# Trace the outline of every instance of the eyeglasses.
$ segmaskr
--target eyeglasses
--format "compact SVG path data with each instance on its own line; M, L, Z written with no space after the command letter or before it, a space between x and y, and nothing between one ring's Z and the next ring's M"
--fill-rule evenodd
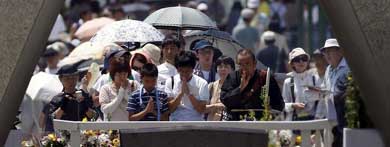
M290 61L295 62L297 63L301 61L304 62L308 62L308 57L306 56L300 56L296 57Z

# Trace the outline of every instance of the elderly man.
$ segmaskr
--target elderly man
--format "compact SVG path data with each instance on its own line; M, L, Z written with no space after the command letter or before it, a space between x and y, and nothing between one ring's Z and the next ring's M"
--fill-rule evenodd
M325 75L324 82L326 89L331 90L330 99L334 104L336 111L338 125L333 131L334 137L334 141L333 146L342 146L342 134L343 128L346 124L345 115L345 102L347 83L347 77L350 70L345 59L343 53L343 49L339 45L337 39L327 39L324 45L320 50L323 54L329 65L326 70ZM327 116L331 117L332 113Z
M224 116L226 120L240 120L241 116L249 115L247 111L242 111L240 110L257 109L264 109L263 102L259 97L260 96L262 87L266 84L266 79L267 73L264 71L260 71L256 69L256 60L254 54L248 49L244 49L239 51L237 57L237 61L240 69L229 74L222 86L221 91L221 99L222 103L226 106L227 110L227 116ZM280 92L280 90L275 79L271 75L269 88L270 104L271 108L275 110L282 111L284 108L284 102ZM254 116L258 119L262 117L262 111L257 111Z

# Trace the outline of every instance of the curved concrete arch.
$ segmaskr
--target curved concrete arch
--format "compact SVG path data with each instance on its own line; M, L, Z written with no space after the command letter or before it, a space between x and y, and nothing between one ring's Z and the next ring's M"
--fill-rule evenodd
M0 127L0 146L4 145L8 135L8 133L12 126L20 104L36 64L41 54L45 48L45 44L49 35L52 25L53 25L58 14L63 7L64 1L60 0L0 0L0 20L2 20L0 24L0 79L0 123L3 127Z
M390 101L388 92L390 89L390 79L386 77L390 76L390 68L388 68L390 64L390 50L388 50L390 47L390 14L388 10L390 6L390 1L384 0L320 0L320 4L325 11L336 36L345 51L345 55L348 63L356 80L362 91L363 96L363 100L367 108L367 112L369 116L373 121L376 128L378 129L387 145L390 145L390 140L386 139L390 137L390 127L388 124L390 121Z

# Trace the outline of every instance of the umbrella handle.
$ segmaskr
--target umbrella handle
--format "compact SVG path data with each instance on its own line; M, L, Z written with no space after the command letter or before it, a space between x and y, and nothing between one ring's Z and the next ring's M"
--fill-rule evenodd
M180 43L182 41L180 36L181 34L181 29L180 26L177 30L177 36Z

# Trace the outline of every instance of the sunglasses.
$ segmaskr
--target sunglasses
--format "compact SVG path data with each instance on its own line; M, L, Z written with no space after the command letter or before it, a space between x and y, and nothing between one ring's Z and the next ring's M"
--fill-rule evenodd
M297 63L301 61L303 62L307 62L308 61L308 57L306 56L299 56L297 57L293 59L292 58L292 62L296 62Z

